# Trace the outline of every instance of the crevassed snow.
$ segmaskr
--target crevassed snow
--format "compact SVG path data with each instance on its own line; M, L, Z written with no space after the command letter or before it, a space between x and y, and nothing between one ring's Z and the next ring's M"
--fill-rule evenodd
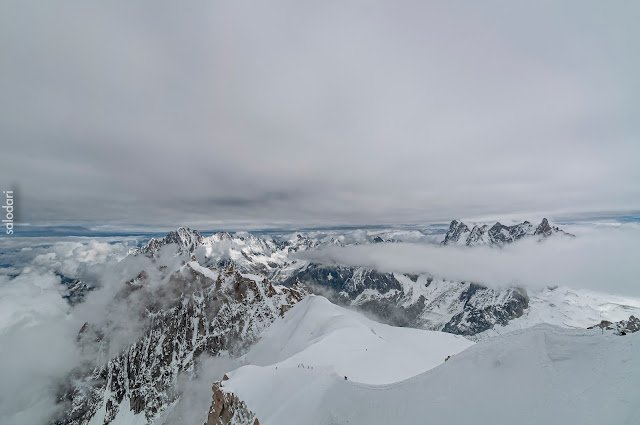
M235 392L256 414L262 425L306 424L310 425L331 424L369 425L376 424L442 424L455 425L460 424L525 425L529 424L634 425L640 423L640 333L621 337L594 330L564 329L550 325L540 325L529 329L517 331L482 342L465 350L438 367L404 381L383 385L371 385L310 369L285 367L282 363L265 367L250 366L237 369L224 384L225 389ZM383 368L399 359L381 357L378 367ZM277 357L281 351L272 346L272 355ZM281 354L286 355L291 347L285 347ZM303 347L307 344L299 340L296 346ZM326 345L324 353L331 352L330 347Z

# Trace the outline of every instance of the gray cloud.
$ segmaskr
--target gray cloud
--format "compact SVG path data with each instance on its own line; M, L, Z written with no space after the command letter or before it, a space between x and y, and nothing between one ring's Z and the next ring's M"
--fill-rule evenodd
M3 57L0 106L0 184L19 183L22 221L35 223L186 224L202 227L224 223L360 223L437 221L454 217L532 213L557 214L640 210L640 128L637 122L640 64L636 49L638 4L605 5L600 2L473 3L305 2L282 0L266 4L203 2L184 7L168 3L40 4L9 3L0 7L0 53Z

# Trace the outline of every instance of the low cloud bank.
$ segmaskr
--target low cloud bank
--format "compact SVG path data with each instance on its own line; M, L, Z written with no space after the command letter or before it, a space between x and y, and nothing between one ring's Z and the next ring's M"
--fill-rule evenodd
M559 285L596 290L609 293L633 296L640 296L640 263L638 255L640 247L640 227L637 223L607 226L577 226L567 229L576 234L576 238L556 236L540 241L532 238L519 241L503 248L481 247L459 247L409 243L395 243L375 244L340 247L333 246L297 254L297 258L318 263L368 267L387 272L418 273L428 273L439 278L477 282L491 287L518 286L537 288L553 285Z
M149 266L150 260L145 258L122 261L127 252L128 241L110 242L91 240L52 242L47 239L18 240L10 245L5 242L0 245L0 310L0 409L0 424L27 425L48 423L53 416L65 406L58 403L59 386L71 370L84 360L76 345L77 333L85 321L105 321L110 323L111 338L116 340L115 349L120 345L117 340L127 341L127 337L135 333L135 324L126 308L112 302L115 293L125 281ZM63 298L68 292L67 286L62 283L62 276L69 279L78 279L96 287L82 304L73 307Z

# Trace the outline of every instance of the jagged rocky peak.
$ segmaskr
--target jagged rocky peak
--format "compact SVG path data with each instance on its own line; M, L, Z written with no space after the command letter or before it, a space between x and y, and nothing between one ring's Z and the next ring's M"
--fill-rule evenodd
M132 252L135 255L141 254L150 255L154 255L164 246L171 244L176 244L179 253L192 253L195 249L203 244L204 239L199 231L183 227L179 227L176 231L171 231L162 239L151 238L148 243L138 248Z
M403 241L394 238L390 238L384 239L383 238L379 236L375 236L372 240L372 243L398 243Z
M501 245L513 242L533 233L533 227L527 220L525 222L511 226L506 226L498 222L491 227L488 232L490 243L496 245Z
M549 235L551 234L553 230L548 221L547 218L543 218L542 222L538 225L535 231L536 236L537 235Z
M464 245L468 246L485 245L502 246L523 238L531 236L546 237L556 234L561 234L569 236L575 236L562 230L555 226L551 226L545 217L540 224L535 228L528 220L512 226L503 225L499 221L490 227L486 225L475 225L470 232L467 225L458 220L453 220L447 233L441 245Z
M446 233L445 238L442 242L443 245L456 244L465 243L470 233L469 228L462 221L458 220L453 220L450 224L449 229Z
M287 252L295 252L307 249L313 248L319 245L319 242L308 237L304 236L300 234L297 234L295 240L289 241L289 245L287 248Z
M179 227L176 231L172 231L164 238L166 243L176 243L182 246L191 247L197 246L203 242L203 238L199 231L195 230L191 230L190 228Z
M234 239L233 235L229 232L225 231L220 231L211 236L212 241L216 242L217 241L229 240L229 241Z

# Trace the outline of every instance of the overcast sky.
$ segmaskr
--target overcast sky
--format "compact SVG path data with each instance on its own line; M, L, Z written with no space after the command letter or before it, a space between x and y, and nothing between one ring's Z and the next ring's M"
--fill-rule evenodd
M187 225L210 228L231 223L278 224L340 224L425 223L455 218L512 215L538 221L543 216L640 211L640 3L634 1L436 2L414 1L274 1L262 2L100 2L3 2L0 6L0 185L17 188L20 221L36 224Z

